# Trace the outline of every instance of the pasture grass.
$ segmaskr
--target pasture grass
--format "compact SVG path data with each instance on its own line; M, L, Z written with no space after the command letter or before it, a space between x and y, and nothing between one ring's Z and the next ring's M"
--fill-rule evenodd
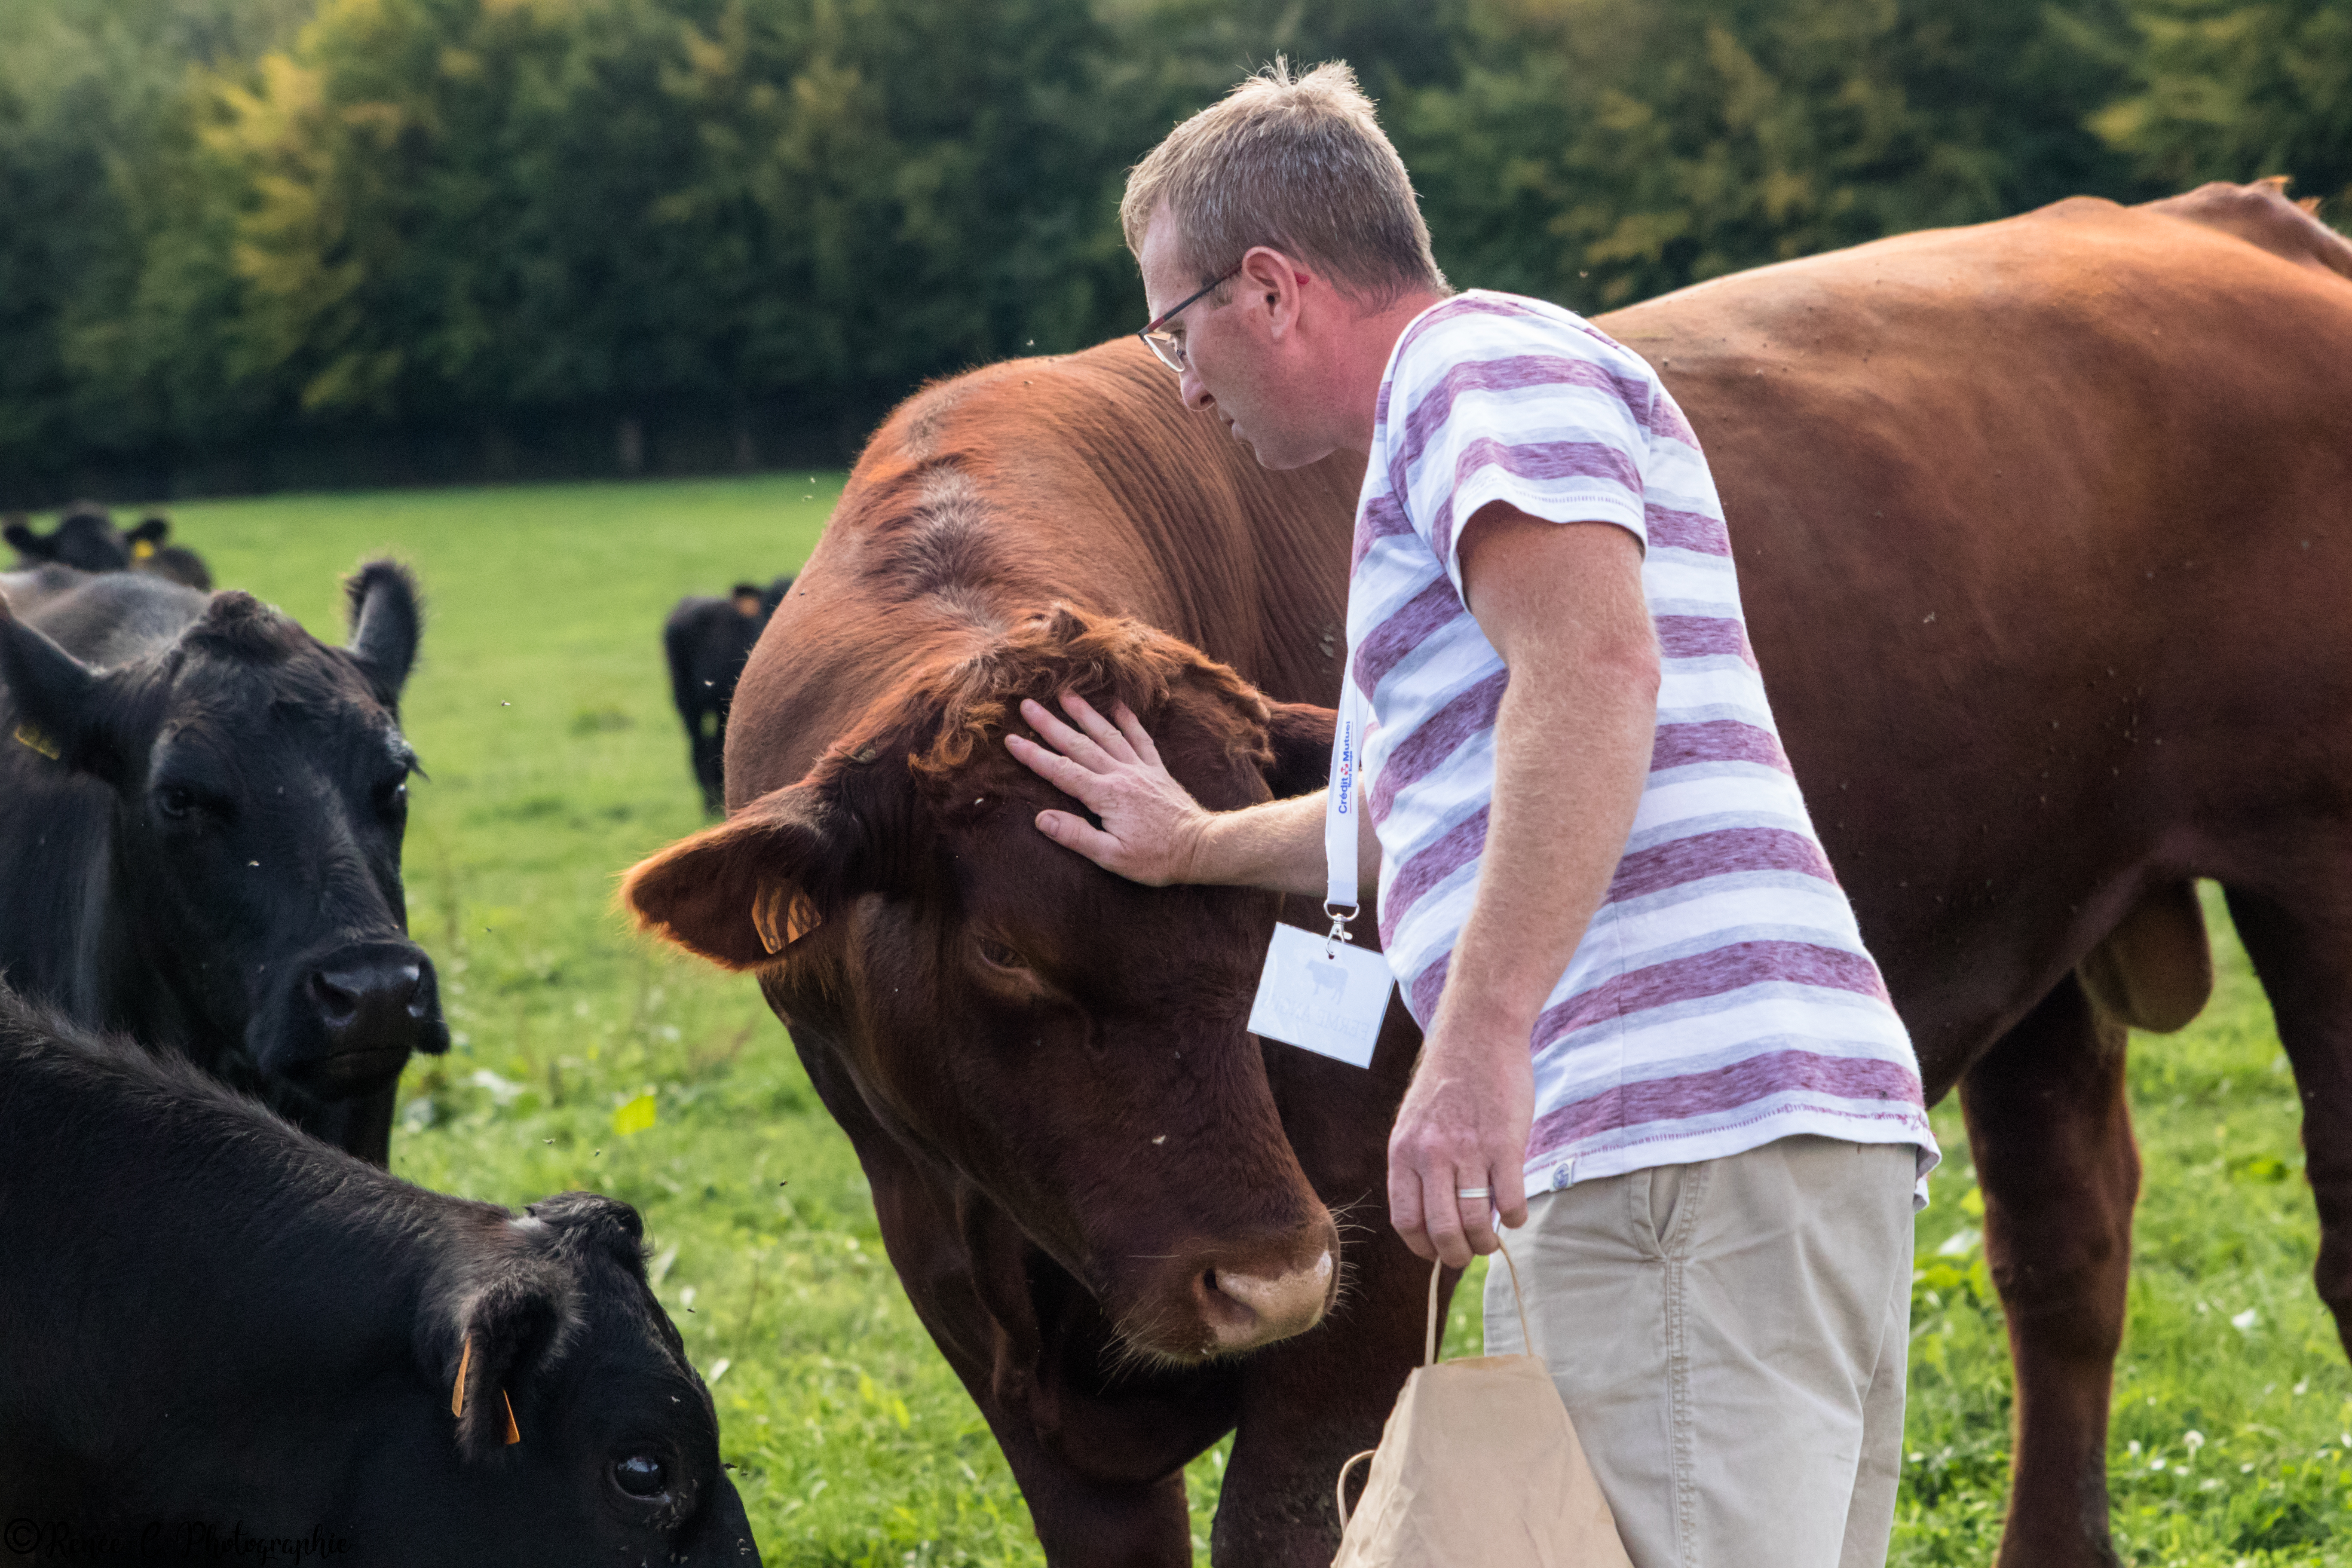
M616 873L702 823L662 668L656 627L674 597L796 567L815 542L841 475L283 497L181 506L178 527L227 585L248 587L320 629L341 625L337 575L385 548L417 567L432 614L404 718L432 776L415 785L406 868L413 926L441 967L457 1046L446 1058L417 1060L404 1085L394 1169L426 1185L516 1205L574 1186L613 1193L646 1215L659 1291L714 1390L725 1447L770 1564L869 1568L1037 1563L1025 1510L984 1424L914 1319L884 1259L866 1184L752 984L637 942L612 905ZM2212 906L2221 988L2202 1020L2179 1037L2136 1039L2130 1084L2147 1170L2111 1452L2118 1548L2125 1563L2195 1568L2329 1563L2352 1554L2352 1373L2309 1281L2317 1235L2297 1141L2296 1099L2261 994L2217 904ZM1910 1565L1989 1563L1998 1536L2010 1443L2011 1383L2001 1323L1981 1258L1980 1212L1956 1104L1935 1113L1948 1158L1919 1225L1906 1472L1893 1561ZM1192 1465L1196 1544L1205 1540L1223 1450ZM1453 1313L1451 1349L1475 1350L1475 1279Z

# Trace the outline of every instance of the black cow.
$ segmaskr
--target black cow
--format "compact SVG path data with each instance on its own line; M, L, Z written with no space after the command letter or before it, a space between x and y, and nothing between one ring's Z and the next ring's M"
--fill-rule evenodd
M167 518L152 514L124 535L132 570L150 573L208 593L214 586L214 580L205 561L196 552L167 542L172 524Z
M639 1215L625 1204L577 1191L510 1213L415 1188L303 1136L263 1108L128 1042L92 1038L0 989L0 1508L10 1559L31 1562L308 1561L350 1567L527 1563L750 1565L760 1562L740 1500L722 1468L711 1399L646 1281Z
M17 552L22 566L33 569L58 565L89 573L132 570L151 574L207 592L214 586L207 564L195 552L167 542L172 524L166 517L152 514L127 533L118 531L109 512L92 502L79 502L69 509L48 535L38 535L23 517L12 517L0 533Z
M129 572L89 576L19 616L0 601L0 965L13 984L95 1027L120 1029L262 1096L305 1129L376 1164L385 1163L397 1078L412 1052L447 1049L433 964L406 936L400 857L414 755L398 728L396 700L414 660L421 622L415 584L404 568L375 561L349 580L350 645L325 647L291 620L241 592L210 595Z
M688 733L691 768L701 789L707 814L717 816L724 810L723 760L726 724L735 688L751 652L793 580L781 575L763 589L751 583L738 583L726 597L689 595L679 600L664 623L663 635L675 702Z

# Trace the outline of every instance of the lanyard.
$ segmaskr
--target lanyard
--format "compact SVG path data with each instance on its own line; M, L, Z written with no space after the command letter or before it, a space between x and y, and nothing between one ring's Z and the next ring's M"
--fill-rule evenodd
M1359 815L1364 806L1360 795L1363 738L1369 724L1369 705L1354 679L1354 658L1352 650L1344 671L1329 772L1324 832L1327 860L1327 896L1323 910L1333 921L1326 951L1339 942L1352 940L1346 924L1360 911Z

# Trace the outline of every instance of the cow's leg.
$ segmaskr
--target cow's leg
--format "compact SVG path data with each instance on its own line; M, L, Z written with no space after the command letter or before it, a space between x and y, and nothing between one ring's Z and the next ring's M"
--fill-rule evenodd
M2126 1314L2131 1223L2140 1171L2125 1095L2126 1029L2097 1014L2071 975L1964 1075L1961 1101L1984 1200L1987 1258L2006 1312L2015 1379L2016 1436L2010 1508L1998 1562L2001 1568L2064 1568L2116 1563L2108 1532L2105 1446L2113 1368Z
M2326 889L2276 897L2230 888L2227 900L2236 928L2271 1004L2281 1039L2292 1064L2303 1106L2306 1173L2317 1207L2322 1237L2315 1275L2319 1294L2333 1314L2348 1353L2352 1352L2352 975L2344 961L2352 949L2352 908L2341 892Z

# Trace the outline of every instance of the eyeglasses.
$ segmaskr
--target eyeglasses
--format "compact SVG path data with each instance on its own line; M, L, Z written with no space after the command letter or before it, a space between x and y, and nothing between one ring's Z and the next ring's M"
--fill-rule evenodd
M1190 306L1211 293L1238 274L1240 268L1236 267L1156 318L1139 332L1139 336L1160 362L1173 372L1181 374L1189 365L1184 337L1166 330L1168 324Z

